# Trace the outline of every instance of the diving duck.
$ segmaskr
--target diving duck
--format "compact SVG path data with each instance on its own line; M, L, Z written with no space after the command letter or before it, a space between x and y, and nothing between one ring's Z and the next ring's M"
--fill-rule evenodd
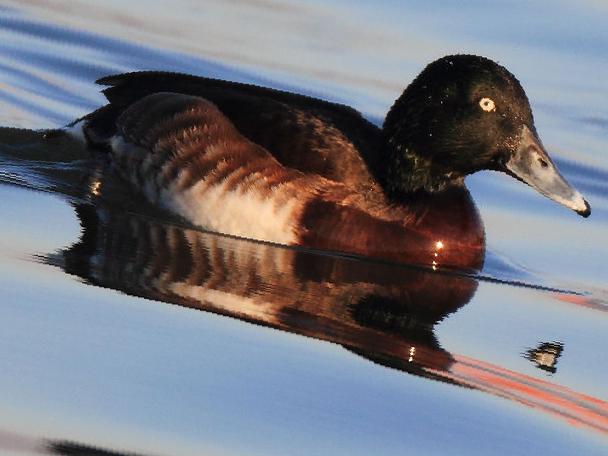
M69 125L67 130L93 147L106 151L113 169L153 203L204 229L244 238L431 266L479 270L484 260L485 236L480 216L464 184L465 176L481 170L503 171L587 218L591 206L559 173L537 135L529 102L520 84L510 72L490 59L471 55L451 55L429 63L394 103L380 129L350 107L309 97L258 86L168 72L138 72L109 76L98 80L109 103Z

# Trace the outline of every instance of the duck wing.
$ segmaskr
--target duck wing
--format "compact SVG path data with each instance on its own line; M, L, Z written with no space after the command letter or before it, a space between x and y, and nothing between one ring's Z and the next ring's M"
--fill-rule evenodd
M315 173L335 181L344 183L359 190L377 189L375 172L381 135L380 129L368 121L357 111L352 108L306 96L252 85L182 74L162 72L135 72L104 77L96 82L107 87L102 91L110 103L87 117L91 136L106 138L116 133L116 120L128 106L149 95L160 92L168 92L198 96L212 102L243 136L266 149L283 165L308 173Z
M112 165L120 175L145 195L150 202L179 215L194 224L216 232L286 244L298 244L299 221L304 210L310 202L325 193L338 200L349 197L353 191L348 187L315 174L305 173L282 165L266 149L244 137L214 104L201 97L167 92L158 92L144 97L132 104L115 118L115 132L103 141L98 137L98 143L109 151ZM90 137L97 118L94 114L84 125L85 134Z

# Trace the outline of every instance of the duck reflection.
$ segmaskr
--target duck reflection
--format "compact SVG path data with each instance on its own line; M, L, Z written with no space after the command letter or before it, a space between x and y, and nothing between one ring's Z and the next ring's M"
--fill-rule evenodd
M608 434L608 407L605 402L549 382L521 374L487 362L449 352L440 346L434 333L436 324L468 303L476 292L477 278L437 270L400 266L243 240L179 226L172 216L149 206L120 181L105 172L105 164L84 155L61 137L47 139L42 146L38 140L41 133L10 130L12 142L22 145L27 137L27 146L0 146L0 151L12 167L0 180L41 190L60 193L73 203L83 229L79 241L69 248L43 258L45 262L58 266L91 284L111 288L132 295L215 313L342 345L346 349L375 363L412 374L481 391L516 402L562 419L568 423ZM435 242L435 254L441 256L445 239Z
M248 241L190 229L142 215L113 210L99 203L74 205L83 230L79 241L68 249L47 257L46 261L82 278L89 283L122 291L128 294L219 314L342 345L346 349L375 363L419 376L478 390L517 402L603 434L608 433L608 410L603 402L560 386L479 360L449 352L441 347L434 333L435 325L467 304L476 292L479 280L469 276L363 260Z
M80 240L68 249L47 259L93 284L120 290L126 293L239 318L247 321L341 344L354 352L373 360L388 359L385 363L424 376L431 376L426 369L448 370L452 362L452 356L440 347L433 333L434 325L467 303L476 291L477 281L473 278L325 254L236 239L156 221L148 217L109 210L101 205L77 204L75 208L83 229Z

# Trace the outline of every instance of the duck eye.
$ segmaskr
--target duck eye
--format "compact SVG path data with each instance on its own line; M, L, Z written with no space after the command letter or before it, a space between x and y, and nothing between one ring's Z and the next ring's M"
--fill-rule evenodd
M487 112L492 112L496 110L496 107L494 102L491 98L485 97L480 100L479 104L482 109Z

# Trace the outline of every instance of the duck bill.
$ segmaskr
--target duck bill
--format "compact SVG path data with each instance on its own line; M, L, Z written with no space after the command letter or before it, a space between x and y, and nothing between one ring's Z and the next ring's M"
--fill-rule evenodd
M550 158L536 135L527 126L523 126L517 150L505 164L507 173L527 184L545 196L573 210L583 217L588 217L591 212L590 206L580 193L576 190L563 178Z

